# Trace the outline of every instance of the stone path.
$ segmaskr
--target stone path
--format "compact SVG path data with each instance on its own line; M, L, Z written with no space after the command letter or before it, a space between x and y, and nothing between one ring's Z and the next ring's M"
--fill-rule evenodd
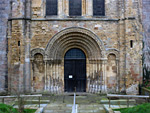
M78 110L78 113L106 113L102 104L100 104L101 95L100 97L100 95L92 94L77 94L76 98L76 102ZM53 96L50 98L50 102L44 109L44 113L71 113L72 109L73 98L73 94L69 94L71 95L61 95Z

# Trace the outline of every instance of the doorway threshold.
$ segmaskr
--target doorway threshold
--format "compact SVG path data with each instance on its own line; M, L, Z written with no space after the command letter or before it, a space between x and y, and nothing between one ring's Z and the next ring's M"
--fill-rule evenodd
M64 92L64 95L70 96L74 96L74 93L76 93L76 96L85 96L90 95L90 93L84 92Z

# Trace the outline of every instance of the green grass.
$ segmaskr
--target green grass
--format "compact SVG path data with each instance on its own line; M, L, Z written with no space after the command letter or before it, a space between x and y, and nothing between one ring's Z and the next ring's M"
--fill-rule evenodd
M122 113L150 113L150 103L146 103L144 104L138 105L131 108L125 108L117 109L113 109L113 111L120 111Z
M150 87L146 87L149 89L150 89Z
M4 104L0 104L0 113L19 113L17 109L12 107L12 106ZM35 113L36 109L24 109L24 112L22 113Z
M36 109L24 109L24 113L35 113Z
M100 100L108 100L108 98L103 98Z

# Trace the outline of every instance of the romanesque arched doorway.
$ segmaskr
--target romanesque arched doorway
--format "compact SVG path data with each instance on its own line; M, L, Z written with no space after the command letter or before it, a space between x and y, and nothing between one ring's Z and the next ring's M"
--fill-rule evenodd
M36 48L31 51L31 63L32 61L31 69L31 73L32 87L33 91L40 91L44 90L49 91L53 93L72 92L76 89L77 92L82 92L97 93L101 92L102 93L107 93L108 90L112 92L118 91L119 87L118 64L118 51L113 49L108 49L110 48L105 49L104 45L100 38L91 31L84 28L73 27L71 28L67 28L54 35L50 40L45 49L41 48ZM41 88L37 87L40 86Z
M81 49L75 48L71 48L73 49L68 50L65 55L64 58L64 79L65 85L64 83L65 87L65 92L71 92L75 91L80 92L85 92L86 90L86 57L84 53Z
M70 27L72 28L67 28L54 35L49 41L46 48L45 49L45 59L44 57L45 63L45 90L48 90L52 92L73 92L76 86L76 91L79 92L91 92L89 93L104 92L106 89L106 84L105 59L105 55L106 51L103 43L99 37L91 31L84 28L74 27ZM71 61L69 61L69 57L72 58L77 51L83 55L81 58L81 56L77 54L75 55L75 59L71 59ZM83 78L81 77L80 79L80 70L78 69L82 69L83 73ZM73 80L73 79L75 75L76 79ZM69 70L73 71L71 74ZM71 56L66 54L72 54ZM82 64L83 68L81 68L80 64L81 66ZM69 76L70 74L70 78L69 80Z

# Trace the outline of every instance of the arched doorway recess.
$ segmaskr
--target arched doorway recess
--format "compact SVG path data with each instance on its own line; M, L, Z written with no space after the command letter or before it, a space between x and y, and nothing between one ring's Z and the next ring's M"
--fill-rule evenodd
M65 92L75 92L73 91L80 92L86 92L86 57L84 53L81 49L75 48L71 48L73 49L68 50L65 55L64 58L64 78Z

